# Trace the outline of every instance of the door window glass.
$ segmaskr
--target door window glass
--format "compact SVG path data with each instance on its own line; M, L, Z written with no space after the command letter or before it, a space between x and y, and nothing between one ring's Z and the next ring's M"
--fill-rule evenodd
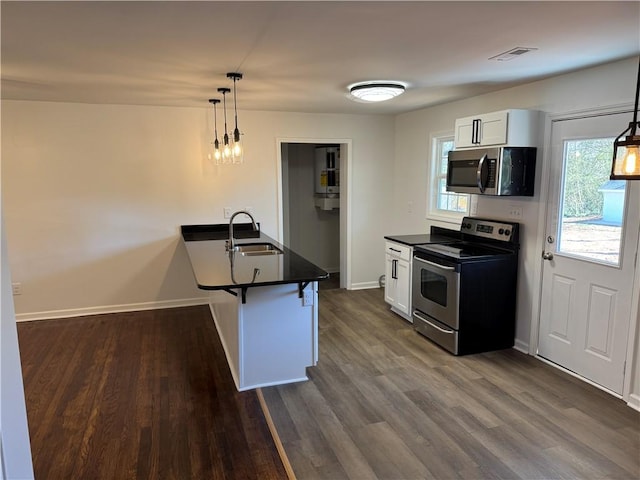
M613 150L613 138L597 138L592 139L568 140L564 142L564 178L559 215L558 252L601 263L620 265L621 238L624 216L626 181L609 179Z

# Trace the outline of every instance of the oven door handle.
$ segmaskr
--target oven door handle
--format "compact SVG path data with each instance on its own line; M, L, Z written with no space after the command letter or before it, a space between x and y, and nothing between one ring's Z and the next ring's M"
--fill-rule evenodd
M439 264L422 259L418 257L414 256L414 260L443 270L451 271L455 271L455 267L444 266Z
M450 334L454 333L454 330L452 330L444 329L433 323L421 316L415 311L413 313L414 316L428 324L432 327L443 333Z

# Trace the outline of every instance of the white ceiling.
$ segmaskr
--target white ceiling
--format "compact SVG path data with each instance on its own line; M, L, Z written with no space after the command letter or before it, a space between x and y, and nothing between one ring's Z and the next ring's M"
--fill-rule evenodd
M225 72L241 71L245 78L238 83L238 109L324 113L399 113L492 91L550 76L637 55L640 51L640 1L444 2L415 1L295 2L266 1L82 2L1 2L1 98L72 102L209 107L207 99L218 96L216 88L231 85ZM408 85L405 95L381 104L358 103L349 99L347 85L362 80L399 80ZM498 62L488 58L516 47L533 47L537 50L508 62Z

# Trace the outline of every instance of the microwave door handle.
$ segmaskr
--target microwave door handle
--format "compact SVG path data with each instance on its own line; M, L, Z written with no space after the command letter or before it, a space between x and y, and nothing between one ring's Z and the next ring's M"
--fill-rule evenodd
M477 185L481 193L484 193L485 189L485 187L482 183L482 170L485 162L487 158L487 154L485 154L479 160L477 169L476 174Z

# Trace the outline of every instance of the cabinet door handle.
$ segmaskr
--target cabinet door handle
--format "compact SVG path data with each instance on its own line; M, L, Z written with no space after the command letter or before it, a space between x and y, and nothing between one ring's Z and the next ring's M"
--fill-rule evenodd
M389 247L389 250L399 253L401 253L401 250L396 249L391 247Z
M398 260L392 260L392 279L397 279L397 264Z
M472 136L472 143L476 144L480 144L480 132L481 120L479 119L474 119L473 121Z

